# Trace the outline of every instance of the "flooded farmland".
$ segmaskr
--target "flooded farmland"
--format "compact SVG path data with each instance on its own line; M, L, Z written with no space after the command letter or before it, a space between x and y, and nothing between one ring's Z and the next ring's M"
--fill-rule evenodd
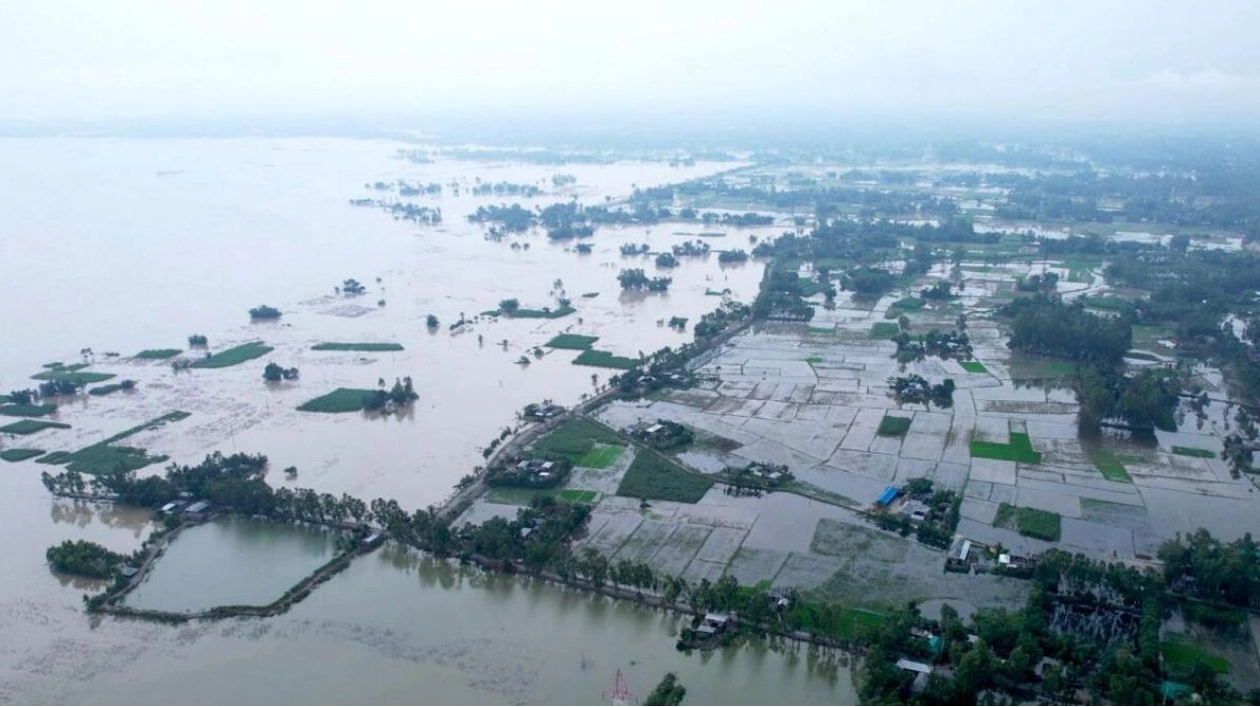
M452 193L423 199L444 212L441 226L417 226L347 202L365 195L364 182L401 179L465 184L504 181L544 184L545 196L519 200L529 205L576 197L589 204L627 196L633 188L694 177L729 165L678 167L646 163L565 166L578 179L561 192L549 184L556 167L450 162L418 165L394 158L394 143L333 140L3 140L6 214L0 274L6 302L38 295L40 307L13 307L9 318L23 345L0 348L0 388L24 388L45 362L82 362L81 349L93 349L95 370L138 382L134 391L62 399L52 420L71 426L4 440L4 446L74 451L177 409L191 417L130 436L128 443L188 464L215 450L261 452L273 460L269 483L398 500L408 508L437 503L481 460L481 449L525 404L547 398L571 405L617 371L572 365L573 351L531 352L562 331L599 336L599 349L630 357L691 339L661 323L674 315L694 320L721 302L715 291L750 302L761 278L761 264L721 265L715 257L681 259L668 294L622 295L615 276L622 266L654 270L650 258L622 259L618 245L632 240L662 251L705 230L714 249L748 247L749 234L776 234L782 227L743 230L673 226L600 229L587 255L538 233L516 236L529 250L490 240L464 214L507 199ZM646 693L665 669L675 670L699 699L819 702L853 700L846 670L812 678L807 659L749 647L705 657L675 654L672 618L542 587L464 580L456 590L416 581L407 564L366 557L284 617L173 627L84 616L79 597L101 584L57 577L44 562L43 549L67 539L87 539L122 553L132 553L153 527L146 512L83 502L52 501L38 479L47 466L26 461L4 464L0 508L15 544L12 565L0 590L0 630L23 650L0 654L0 701L169 702L172 689L188 701L417 701L419 685L443 685L441 698L476 702L593 701L621 666L634 687ZM257 577L243 584L250 596L224 594L237 570L268 563L276 550L289 556L280 567L267 567L279 587L286 568L302 573L326 551L327 539L279 538L236 525L203 527L178 539L130 602L173 608L255 599L274 588ZM368 388L410 374L421 399L403 416L301 414L296 406L340 387ZM207 335L211 353L257 339L275 349L267 357L229 368L173 371L168 361L133 358L144 349L181 348L192 333ZM449 325L517 297L524 307L555 307L562 296L573 300L577 313L556 319L483 318L452 334ZM564 621L575 664L555 664L551 681L538 665L555 621ZM311 351L318 342L395 342L403 351L378 353ZM266 360L301 369L299 380L267 385L259 375ZM470 645L516 635L476 670L469 662ZM246 310L264 302L285 312L279 323L250 323ZM394 657L368 681L352 677L383 652ZM365 296L347 297L333 290L351 276L368 286ZM753 675L772 673L776 692L756 692ZM424 324L430 313L442 322L435 331Z

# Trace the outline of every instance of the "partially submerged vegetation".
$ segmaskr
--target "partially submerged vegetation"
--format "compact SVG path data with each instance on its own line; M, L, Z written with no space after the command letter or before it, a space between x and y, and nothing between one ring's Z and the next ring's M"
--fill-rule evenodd
M260 342L256 341L243 344L212 354L208 354L204 357L189 364L191 368L198 368L213 369L234 366L266 355L275 349Z
M171 349L145 349L136 354L134 358L140 359L163 360L171 358L182 353L182 349Z
M391 342L375 343L344 343L323 342L313 345L311 350L318 351L343 351L366 352L388 352L403 351L404 347L400 344ZM436 327L436 318L434 325Z
M18 462L40 456L44 454L44 450L25 448L9 448L0 451L0 459L9 462Z
M713 480L683 469L676 463L658 454L647 451L639 450L617 489L617 495L644 499L696 503L713 487Z
M65 423L43 420L23 419L1 426L0 427L0 433L19 435L30 435L48 429L68 429L72 426Z

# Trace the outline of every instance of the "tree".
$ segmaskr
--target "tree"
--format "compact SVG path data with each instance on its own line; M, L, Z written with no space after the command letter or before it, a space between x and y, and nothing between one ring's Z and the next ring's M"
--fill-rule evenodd
M668 672L657 685L644 701L643 705L678 705L682 704L687 689L677 681L677 676L672 672Z
M426 327L430 329L436 329L439 325L439 321L437 317L431 313L426 316Z
M499 309L505 314L510 316L519 310L520 305L518 300L514 298L500 300Z

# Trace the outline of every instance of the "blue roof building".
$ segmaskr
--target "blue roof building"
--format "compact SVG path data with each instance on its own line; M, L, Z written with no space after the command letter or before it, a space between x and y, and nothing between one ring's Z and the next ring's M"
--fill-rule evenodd
M887 506L900 495L898 490L895 486L889 485L877 500L876 505Z

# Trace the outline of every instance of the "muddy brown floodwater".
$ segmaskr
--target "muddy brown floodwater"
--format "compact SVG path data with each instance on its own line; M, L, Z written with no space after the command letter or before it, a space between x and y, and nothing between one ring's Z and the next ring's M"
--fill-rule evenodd
M696 319L721 301L705 291L728 289L742 302L754 297L763 265L720 266L716 257L683 259L668 295L623 296L615 278L623 266L656 270L650 259L622 259L621 242L647 242L660 251L704 231L726 231L711 247L749 249L749 235L776 235L783 225L748 231L675 224L598 231L586 256L537 232L492 243L464 217L479 206L515 199L470 196L475 181L539 183L548 194L519 201L528 207L576 197L588 205L626 197L634 189L729 169L729 163L683 168L640 162L559 167L448 162L414 164L393 158L397 143L344 140L204 140L0 139L0 244L0 297L6 304L6 345L0 348L0 389L26 388L45 361L78 362L81 348L94 349L94 369L139 381L136 392L65 400L53 419L73 426L0 441L5 448L77 449L175 409L193 413L189 419L131 437L127 442L190 463L215 450L266 453L275 469L298 466L296 480L273 471L270 483L399 500L406 508L438 503L481 458L480 450L526 404L546 397L570 405L616 371L573 366L574 351L553 351L524 368L514 362L559 332L599 335L597 347L627 357L691 339L657 323L674 315ZM244 702L593 702L619 667L642 696L667 669L678 672L693 702L853 702L848 670L821 667L804 651L784 653L757 645L686 657L672 650L677 618L520 580L464 574L390 547L361 559L283 617L170 626L83 615L80 597L96 585L56 577L43 560L44 549L65 539L92 539L120 552L133 552L152 527L145 511L52 500L37 479L47 466L0 462L0 520L10 547L0 592L0 702L203 703ZM411 374L421 398L406 415L385 418L298 413L296 405L339 387L365 387ZM181 348L193 332L209 336L212 351L259 338L276 349L269 357L230 368L173 373L168 363L128 359L144 348ZM382 195L364 189L365 181L462 183L461 194L408 199L443 209L441 226L417 226L347 200ZM560 319L483 320L454 335L447 326L516 297L524 307L555 306L560 295L572 299L579 312ZM245 539L205 528L173 544L211 543L204 556L209 571ZM312 352L320 341L402 343L398 353ZM154 572L144 592L168 599L179 593L162 575L207 576L194 564ZM266 385L259 376L267 359L302 370L294 383ZM302 571L326 546L297 539L285 570ZM250 324L245 310L264 302L286 312L278 323ZM361 298L337 296L332 288L351 276L368 286ZM209 580L179 601L220 601ZM576 175L576 185L557 192L549 179L558 172ZM423 323L431 312L443 322L432 334ZM236 562L262 562L264 547Z

